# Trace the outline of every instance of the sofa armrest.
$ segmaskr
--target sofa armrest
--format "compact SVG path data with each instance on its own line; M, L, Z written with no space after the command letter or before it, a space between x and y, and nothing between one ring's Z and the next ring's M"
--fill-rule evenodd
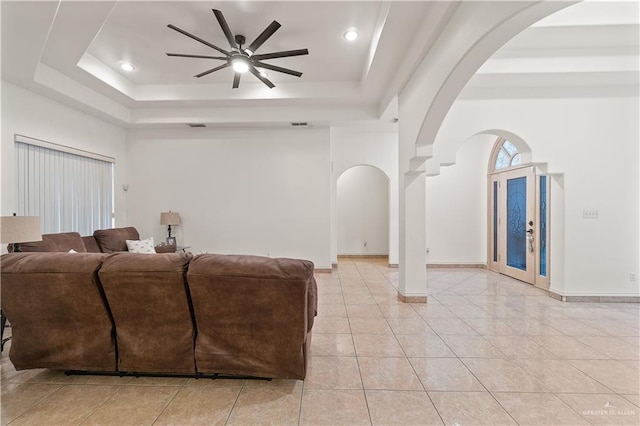
M85 242L78 232L67 232L63 233L43 234L42 241L34 242L24 242L20 243L20 248L22 252L67 252L71 249L79 253L86 252ZM7 248L9 252L13 252L13 245Z
M156 253L175 253L177 249L177 246L173 244L165 245L167 244L159 244L154 247Z

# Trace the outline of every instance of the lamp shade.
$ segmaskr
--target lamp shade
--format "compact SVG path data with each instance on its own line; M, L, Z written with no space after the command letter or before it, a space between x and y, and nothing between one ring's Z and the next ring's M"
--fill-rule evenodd
M0 218L1 225L0 228L0 243L14 243L40 241L42 240L42 234L40 226L40 218L36 216L4 216Z
M161 215L160 222L161 220L161 225L171 225L171 226L180 224L180 218L179 213L169 211L171 212L162 212Z

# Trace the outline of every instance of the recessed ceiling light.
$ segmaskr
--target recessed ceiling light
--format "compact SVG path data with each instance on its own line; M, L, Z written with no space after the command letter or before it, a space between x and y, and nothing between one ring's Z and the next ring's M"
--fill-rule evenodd
M130 72L136 69L135 68L132 64L131 64L127 62L121 62L119 65L120 68L124 71Z
M343 34L343 37L348 41L352 41L356 40L359 36L359 33L354 29L350 29Z

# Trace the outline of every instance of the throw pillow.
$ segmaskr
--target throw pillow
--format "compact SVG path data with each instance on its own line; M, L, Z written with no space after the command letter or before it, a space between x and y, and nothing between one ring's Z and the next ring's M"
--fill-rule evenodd
M126 239L135 240L139 240L140 236L135 227L126 227L124 228L114 228L94 231L93 236L101 252L107 253L127 251Z
M77 251L72 248L72 249L69 250L68 253L77 253Z
M154 243L153 237L147 239L141 240L126 240L126 244L129 252L136 253L151 254L155 254Z

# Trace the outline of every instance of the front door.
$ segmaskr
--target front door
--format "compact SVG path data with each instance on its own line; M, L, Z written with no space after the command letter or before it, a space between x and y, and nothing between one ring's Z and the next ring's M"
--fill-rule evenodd
M489 175L489 216L488 265L491 270L507 275L525 282L548 289L547 257L548 230L547 225L548 213L547 209L548 193L546 176L536 176L534 167L529 166ZM537 189L536 177L541 181Z
M536 248L535 223L536 216L535 203L535 175L532 167L501 173L500 185L503 204L500 208L501 212L500 223L500 272L531 284L535 284L535 252Z

